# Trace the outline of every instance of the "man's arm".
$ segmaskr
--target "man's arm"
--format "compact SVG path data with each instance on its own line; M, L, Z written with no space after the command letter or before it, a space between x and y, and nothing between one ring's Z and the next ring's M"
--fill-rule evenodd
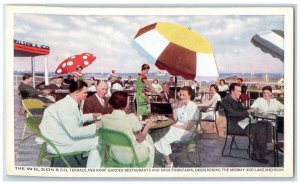
M238 102L232 102L232 103L229 101L225 99L223 99L222 103L224 108L227 112L227 116L232 117L248 117L249 115L248 111L244 109L245 108L241 105L238 105ZM236 104L233 104L234 103Z

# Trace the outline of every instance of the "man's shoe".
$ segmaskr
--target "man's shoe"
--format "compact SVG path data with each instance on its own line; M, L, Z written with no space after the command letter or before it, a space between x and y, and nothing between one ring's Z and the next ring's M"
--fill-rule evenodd
M264 156L267 156L271 154L272 153L274 152L271 150L264 150L263 153Z
M261 155L259 159L255 153L252 153L251 155L251 159L257 161L261 163L267 164L270 162L266 159L264 159Z

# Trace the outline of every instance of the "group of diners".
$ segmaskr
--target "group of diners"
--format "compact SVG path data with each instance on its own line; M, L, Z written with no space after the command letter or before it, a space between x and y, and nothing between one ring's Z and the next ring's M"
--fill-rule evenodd
M136 91L137 110L136 114L127 113L129 102L128 93L122 90L112 92L111 96L107 96L109 89L107 82L102 81L96 84L96 93L88 97L88 84L82 80L72 81L69 87L69 94L45 109L40 127L42 133L47 139L51 140L60 152L64 153L68 152L83 151L88 152L87 168L101 168L101 158L99 152L99 139L96 133L98 129L104 128L108 128L122 132L127 134L134 144L139 160L150 158L146 167L154 167L154 161L155 151L163 155L164 167L173 167L172 152L171 144L177 141L189 139L192 135L195 128L195 124L200 117L206 119L212 115L212 112L200 112L198 106L214 107L218 101L220 100L229 117L233 118L236 130L242 133L250 133L251 143L253 150L251 157L252 159L262 163L269 163L265 156L269 154L267 146L267 142L271 142L271 136L270 132L271 124L267 121L258 120L249 127L244 120L257 109L265 111L283 109L283 105L272 97L272 89L269 85L262 89L263 97L255 100L251 107L245 107L240 100L242 87L237 83L230 84L229 89L229 93L222 99L219 93L219 86L213 83L210 87L211 98L205 102L197 104L193 101L195 94L191 86L184 86L180 88L179 97L175 99L175 94L171 95L169 89L170 84L166 82L162 84L161 91L156 90L149 82L146 76L150 69L149 65L143 64L136 80ZM150 128L158 124L150 119L145 119L145 124L141 123L140 117L148 118L151 113L148 109L149 100L147 99L146 88L157 95L160 101L172 102L173 114L173 123L170 127L169 131L160 139L154 142L148 132ZM130 150L115 146L112 149L115 159L120 163L127 164L131 162L132 156ZM29 90L30 79L23 77L23 83L21 87L25 85L25 90ZM38 95L47 95L42 91L31 97L41 97ZM55 153L49 145L47 147L50 152ZM58 78L60 83L62 79Z

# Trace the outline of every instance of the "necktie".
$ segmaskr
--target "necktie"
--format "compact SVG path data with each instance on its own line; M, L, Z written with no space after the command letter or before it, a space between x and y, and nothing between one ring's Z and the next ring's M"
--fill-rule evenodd
M104 102L103 98L100 98L100 102L103 107L104 107Z
M168 99L168 93L165 93L165 97L167 101Z

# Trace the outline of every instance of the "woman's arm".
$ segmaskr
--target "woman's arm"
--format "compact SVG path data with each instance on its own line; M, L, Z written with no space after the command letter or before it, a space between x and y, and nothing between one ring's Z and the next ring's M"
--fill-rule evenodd
M198 105L201 106L210 107L217 101L217 97L215 96L213 96L210 100L204 103Z
M148 133L149 129L155 125L157 123L150 121L152 120L148 120L145 126L142 131L138 133L135 135L136 137L137 142L140 143L144 141L146 137L146 136Z
M194 126L196 123L196 121L195 120L191 120L186 123L187 124L181 125L176 125L176 124L172 126L186 130L191 130Z

